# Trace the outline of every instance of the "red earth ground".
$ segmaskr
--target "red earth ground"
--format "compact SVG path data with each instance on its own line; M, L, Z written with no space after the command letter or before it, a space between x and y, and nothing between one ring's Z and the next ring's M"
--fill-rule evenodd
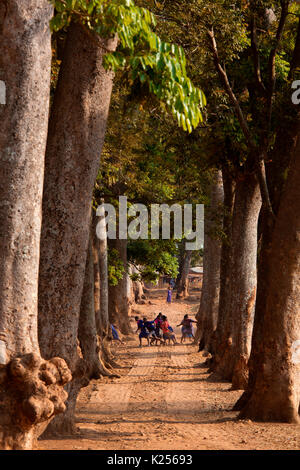
M45 450L179 450L278 449L292 450L299 449L300 441L300 426L292 424L266 423L257 423L247 420L237 420L237 413L230 410L243 391L232 391L230 383L210 380L204 364L206 358L197 352L197 347L187 342L181 345L138 347L138 335L124 339L125 345L114 345L116 359L120 367L117 371L121 377L112 379L106 378L92 381L89 386L82 390L78 400L76 418L78 431L76 435L50 440L39 439L38 449ZM151 289L146 304L137 306L132 318L132 328L136 329L134 318L135 313L153 319L160 311L167 316L174 329L179 341L181 328L175 327L187 312L193 319L199 304L199 291L192 291L192 295L184 301L173 301L169 306L166 302L166 290Z

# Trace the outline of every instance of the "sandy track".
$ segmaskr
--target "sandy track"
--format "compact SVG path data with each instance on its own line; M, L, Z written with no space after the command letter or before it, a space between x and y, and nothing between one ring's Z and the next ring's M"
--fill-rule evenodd
M113 413L117 414L126 411L135 384L140 383L141 378L151 374L153 371L157 356L157 348L152 346L150 354L141 353L140 357L135 361L127 376L123 377L120 382L116 383L96 385L88 398L88 403L92 404L96 404L99 410L108 414Z
M53 440L39 440L39 449L102 449L117 450L128 449L132 450L147 449L153 450L186 449L300 449L300 425L265 423L254 423L250 421L237 421L237 413L230 411L240 395L241 391L231 391L230 383L211 381L204 365L205 359L197 351L197 347L188 344L171 346L138 347L137 334L132 341L127 341L125 346L116 346L117 360L121 367L117 371L122 377L112 379L106 378L91 382L89 386L81 391L77 408L77 423L79 431L77 435ZM161 296L159 291L152 291L150 304L139 306L139 313L152 319L159 310L168 315L170 323L174 326L179 323L185 313L195 314L198 306L198 301L196 297L184 302L175 302L168 307L165 303L165 295ZM180 329L175 327L178 341L180 338Z

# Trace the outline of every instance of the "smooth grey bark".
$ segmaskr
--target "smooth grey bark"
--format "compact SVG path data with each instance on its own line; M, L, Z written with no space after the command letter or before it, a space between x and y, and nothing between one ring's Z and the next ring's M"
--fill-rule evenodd
M96 324L97 334L102 335L102 329L100 311L100 277L99 254L99 240L96 234L96 215L93 210L92 244L93 256L94 280L94 296L95 318Z
M143 281L139 280L134 280L136 281L132 281L132 289L133 301L137 304L141 304L145 303L145 299L146 297L144 293L144 285ZM137 274L140 272L138 268L134 265L130 265L130 268L131 274Z
M98 221L96 230L98 239L98 245L99 249L98 254L99 258L100 290L100 318L99 325L102 331L98 330L102 336L106 336L110 333L109 312L109 298L108 275L108 264L107 241L107 233L106 229L104 208L100 206L100 210L98 207L99 214Z
M77 334L89 236L92 193L99 166L99 160L104 139L112 87L112 73L105 71L102 64L104 52L116 48L116 39L104 41L77 23L70 25L67 37L50 119L46 155L46 167L43 200L43 218L41 244L41 260L39 282L39 338L41 350L46 358L55 354L64 358L72 371L73 379L67 390L69 395L67 412L57 420L52 421L47 433L68 433L74 431L74 409L77 395L82 385L86 384L84 361L79 356L77 346Z
M199 311L196 316L198 323L195 339L200 341L199 350L205 349L210 351L212 338L214 332L217 326L218 311L219 305L220 277L221 241L215 232L219 229L218 225L220 224L219 217L220 210L223 204L224 195L223 191L222 172L218 171L212 184L210 201L210 205L205 209L204 226L204 245L203 268L203 280Z
M298 130L298 142L281 200L272 237L271 247L268 251L268 259L264 258L269 272L264 273L266 303L264 311L260 311L260 320L262 324L260 328L260 356L255 372L252 377L253 382L250 389L250 395L242 409L240 416L260 421L277 421L295 423L299 423L300 387L300 364L299 349L300 327L300 234L300 135Z
M137 304L141 304L145 303L145 299L146 297L144 293L144 291L143 282L139 281L133 281L132 285L133 289L134 302Z
M0 412L0 449L31 449L36 438L54 415L63 412L66 395L61 387L72 378L64 361L56 357L44 362L40 355L37 331L37 300L43 178L49 107L51 48L49 25L52 9L47 0L25 0L21 2L12 0L0 4L0 80L2 84L0 102L0 261Z

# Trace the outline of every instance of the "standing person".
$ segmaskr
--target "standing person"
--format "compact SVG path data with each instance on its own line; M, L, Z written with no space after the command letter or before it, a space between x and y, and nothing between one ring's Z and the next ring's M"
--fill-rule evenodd
M156 341L155 342L157 346L159 340L161 344L162 343L165 344L165 342L162 338L161 330L162 318L162 313L160 312L154 320L155 332ZM152 345L153 343L155 341L152 341Z
M147 340L148 346L150 346L149 337L149 332L146 326L147 320L144 316L143 320L139 319L139 317L135 317L135 319L137 323L137 327L136 334L139 330L140 331L139 336L139 347L142 347L142 338L146 338Z
M160 332L161 328L162 318L162 313L160 312L157 316L154 321L155 327L155 332L156 336L160 338L161 336Z
M163 332L163 336L164 340L170 340L174 343L172 344L177 344L175 334L170 330L170 326L167 318L164 314L162 317L162 321L161 328Z
M172 299L172 289L170 285L169 285L167 293L167 303L171 303Z
M184 339L187 337L194 338L193 331L193 327L192 323L197 323L197 321L193 320L188 317L188 314L185 314L183 319L179 325L176 326L182 326L181 331L182 332L181 343L183 343Z

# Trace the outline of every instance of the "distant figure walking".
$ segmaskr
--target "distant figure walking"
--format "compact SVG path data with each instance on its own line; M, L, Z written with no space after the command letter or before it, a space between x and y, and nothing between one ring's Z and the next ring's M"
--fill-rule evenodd
M172 290L170 286L169 287L167 293L167 303L171 303L172 299Z

